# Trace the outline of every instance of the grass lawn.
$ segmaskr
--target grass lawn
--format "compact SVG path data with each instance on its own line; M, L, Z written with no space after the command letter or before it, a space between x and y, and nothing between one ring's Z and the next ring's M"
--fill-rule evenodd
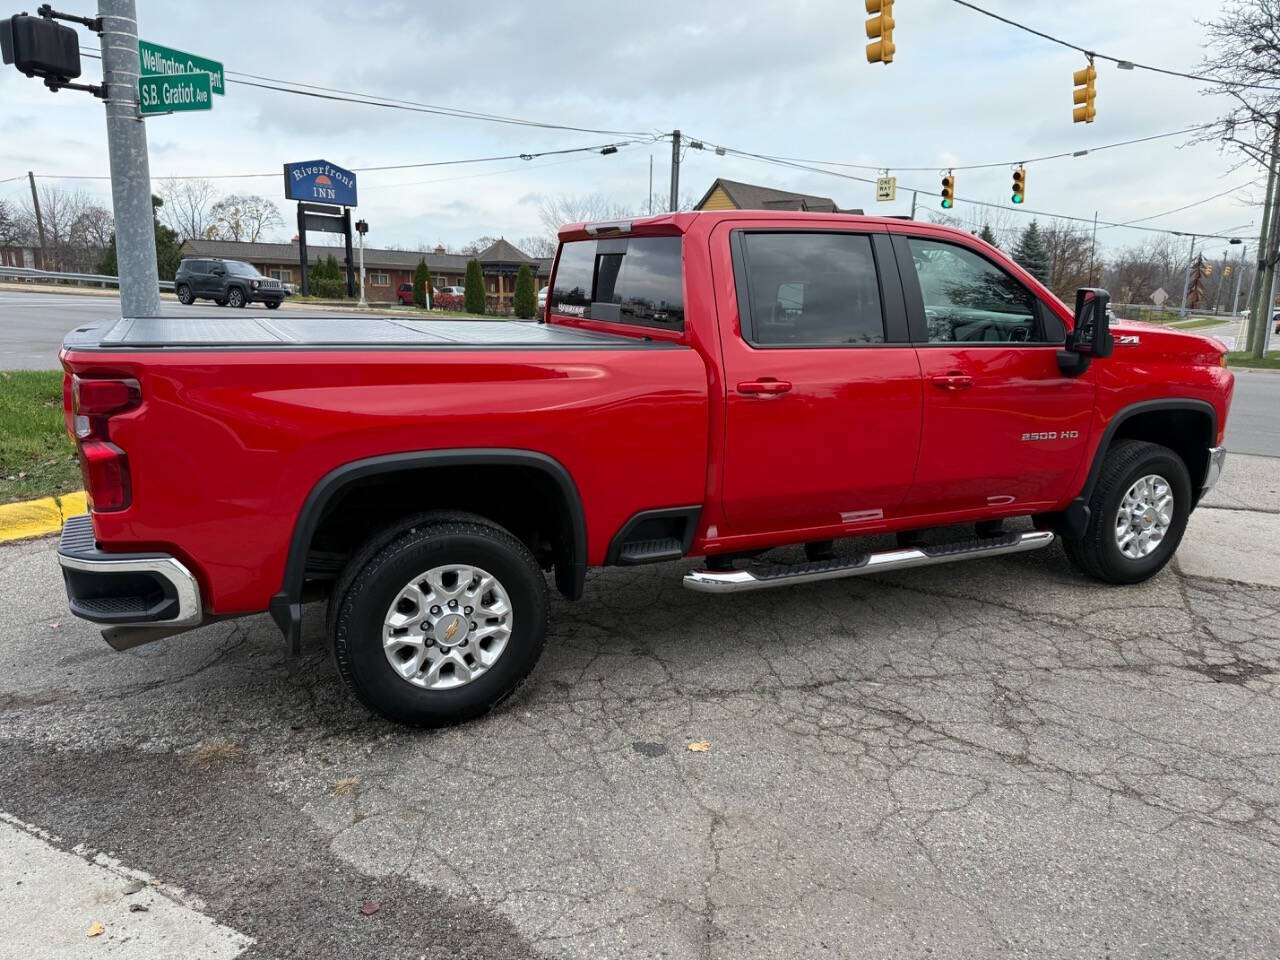
M1274 353L1262 359L1255 359L1250 352L1243 351L1227 353L1228 366L1248 368L1271 369L1280 369L1280 353Z
M82 487L81 473L72 443L66 431L62 406L62 371L0 371L0 504L78 490Z
M1171 322L1168 325L1178 329L1186 330L1207 327L1220 326L1225 323L1230 322L1230 318L1202 318L1194 320Z

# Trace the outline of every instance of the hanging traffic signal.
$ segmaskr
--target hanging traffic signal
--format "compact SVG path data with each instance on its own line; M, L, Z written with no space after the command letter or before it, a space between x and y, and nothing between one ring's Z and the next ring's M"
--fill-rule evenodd
M1095 87L1096 71L1091 59L1088 67L1074 72L1073 81L1075 88L1073 92L1073 101L1076 105L1073 111L1073 122L1078 123L1082 122L1093 123L1096 113L1094 104L1096 93Z
M1228 278L1231 276L1232 268L1230 265L1225 265L1223 269L1223 274L1224 278Z
M1014 170L1013 175L1012 195L1011 200L1013 204L1020 204L1024 202L1025 190L1026 172L1024 168L1020 167Z
M941 183L941 207L945 209L951 209L954 205L954 186L955 178L952 172L948 171L942 178Z
M866 36L873 42L866 44L866 54L869 63L891 63L894 55L893 31L895 23L892 14L894 0L865 0L866 12L871 15L866 22Z

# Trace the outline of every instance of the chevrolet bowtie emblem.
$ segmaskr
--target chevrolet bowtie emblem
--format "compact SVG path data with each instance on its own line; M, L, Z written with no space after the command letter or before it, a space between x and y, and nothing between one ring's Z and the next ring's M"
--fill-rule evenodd
M458 621L454 620L448 627L445 632L445 640L447 641L452 639L458 628Z

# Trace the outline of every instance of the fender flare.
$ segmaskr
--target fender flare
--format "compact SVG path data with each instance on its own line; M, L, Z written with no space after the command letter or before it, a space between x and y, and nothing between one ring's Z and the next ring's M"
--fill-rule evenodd
M1217 414L1212 404L1197 398L1180 397L1158 399L1136 402L1121 408L1105 428L1094 452L1093 459L1082 489L1064 511L1063 518L1067 532L1077 536L1082 534L1090 518L1089 502L1100 475L1106 454L1117 431L1122 424L1135 416L1156 411L1181 410L1207 414L1210 424L1210 444L1217 435Z
M304 501L294 525L281 588L269 601L269 612L288 642L292 654L300 653L303 586L308 549L326 506L350 484L374 476L424 468L459 466L516 466L535 469L549 477L555 484L567 508L572 539L572 556L566 570L557 565L556 581L558 588L570 599L579 599L583 595L587 565L587 536L585 514L577 487L567 469L556 459L535 451L501 448L465 448L387 454L354 461L335 468L323 476L313 487Z

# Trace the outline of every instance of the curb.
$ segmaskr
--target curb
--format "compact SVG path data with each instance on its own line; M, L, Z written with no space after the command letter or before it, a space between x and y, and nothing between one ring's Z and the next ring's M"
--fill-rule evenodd
M87 513L86 495L81 491L54 497L48 497L22 502L0 505L0 543L40 537L59 532L67 518Z

